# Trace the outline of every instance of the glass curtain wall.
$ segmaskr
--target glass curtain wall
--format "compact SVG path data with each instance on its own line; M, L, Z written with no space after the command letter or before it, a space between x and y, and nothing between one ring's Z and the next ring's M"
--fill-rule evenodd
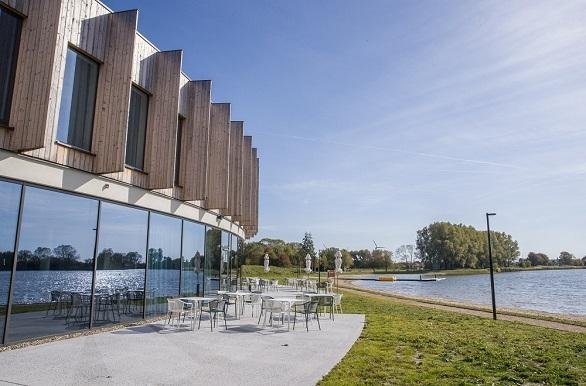
M166 299L171 297L215 294L220 289L235 289L242 240L232 234L191 221L94 199L0 180L0 343L9 343L35 338L66 333L90 327L90 318L96 326L140 319L145 315L165 314L167 309ZM17 235L19 208L21 196L23 201L19 235ZM10 315L6 315L10 302ZM15 262L15 244L17 249Z
M239 271L239 260L238 241L238 237L232 234L229 234L230 240L229 265L230 263L230 286L231 290L235 290L239 289L239 278L240 280Z
M0 123L8 124L12 98L15 71L19 45L21 25L21 18L6 10L0 6L0 99Z
M100 216L97 263L94 303L94 325L99 325L139 319L143 319L144 297L144 283L145 279L148 215L147 211L109 203L101 203Z
M167 298L176 297L179 295L181 260L181 236L182 222L180 219L155 213L151 213L150 217L149 234L149 243L147 255L147 282L146 305L146 314L150 315L165 314L167 310Z
M14 249L16 234L21 187L20 185L2 181L0 181L0 342L2 344L7 310L8 295L13 265Z
M203 280L205 257L204 251L205 243L205 226L189 221L183 221L182 265L181 286L181 296L200 296L203 292Z
M56 334L60 334L89 327L89 320L91 297L98 204L97 200L80 197L32 187L25 187L24 199L11 309L10 326L7 336L9 342Z
M205 294L216 294L220 287L220 264L222 256L222 232L217 229L206 227L205 254Z
M222 231L221 234L221 251L220 274L220 289L228 291L230 290L231 269L230 260L230 233Z

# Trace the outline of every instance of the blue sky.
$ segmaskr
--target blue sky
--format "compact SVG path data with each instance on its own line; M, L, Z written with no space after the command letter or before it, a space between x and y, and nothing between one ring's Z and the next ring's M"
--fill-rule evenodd
M510 233L519 241L522 255L539 250L556 257L562 249L586 256L586 127L586 6L585 2L506 1L272 1L172 1L106 0L114 10L139 8L139 30L162 50L184 48L184 70L193 79L213 79L213 100L232 103L232 119L245 121L245 132L253 136L261 158L260 237L300 240L305 231L312 232L318 245L370 249L373 240L389 249L414 241L417 229L439 219L470 224L483 229L485 211L496 211L493 228Z

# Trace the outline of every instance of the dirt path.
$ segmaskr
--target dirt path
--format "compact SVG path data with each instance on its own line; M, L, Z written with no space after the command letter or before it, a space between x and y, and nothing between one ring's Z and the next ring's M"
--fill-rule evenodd
M413 299L407 299L403 297L397 297L390 294L379 291L367 290L351 285L345 284L339 286L346 291L361 295L382 299L391 299L398 303L418 306L458 313L477 316L485 318L492 318L492 313L489 311L476 310L467 308L459 307L456 305L446 305L420 301ZM517 316L502 314L498 314L497 319L502 320L513 321L526 324L571 332L586 333L586 327L560 322L538 319L527 317Z

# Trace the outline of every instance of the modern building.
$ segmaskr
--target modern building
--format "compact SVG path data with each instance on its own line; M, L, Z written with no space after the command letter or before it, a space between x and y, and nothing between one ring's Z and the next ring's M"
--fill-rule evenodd
M165 314L167 297L208 293L234 284L242 241L257 234L258 224L259 160L250 136L245 136L243 121L231 121L230 104L211 102L211 80L192 80L182 72L182 51L161 51L137 31L138 10L114 12L97 0L0 0L0 344L5 344Z

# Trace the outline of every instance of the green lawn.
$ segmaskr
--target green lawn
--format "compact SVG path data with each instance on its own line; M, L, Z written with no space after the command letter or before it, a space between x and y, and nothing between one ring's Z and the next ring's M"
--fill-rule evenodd
M498 321L397 303L396 301L346 293L343 300L344 312L366 314L367 322L361 336L341 362L321 381L321 385L358 384L415 384L438 385L490 384L500 385L517 384L551 384L586 385L586 334L571 333L504 321Z
M256 277L268 279L279 279L282 284L284 283L284 279L289 278L293 278L297 277L297 268L290 268L278 267L270 266L270 272L264 272L264 267L259 265L242 265L242 277ZM302 270L300 276L301 277L307 274Z

